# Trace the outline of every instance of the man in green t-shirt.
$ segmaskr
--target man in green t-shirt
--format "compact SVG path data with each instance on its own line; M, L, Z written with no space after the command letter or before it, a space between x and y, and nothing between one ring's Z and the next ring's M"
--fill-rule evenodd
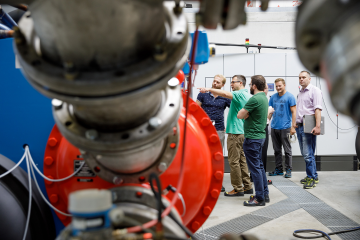
M244 120L237 118L237 114L245 105L251 97L251 96L245 88L246 82L246 78L242 75L234 75L231 82L232 92L225 91L220 89L208 88L199 88L201 92L210 92L219 96L232 99L227 119L226 132L228 135L227 141L228 157L230 171L231 183L233 187L232 191L223 193L226 196L244 196L244 194L253 194L253 191L248 168L243 148L243 143L245 139L244 134Z
M243 146L245 154L255 187L256 195L250 197L250 200L244 202L244 206L264 206L266 202L270 202L269 193L266 175L261 157L262 149L266 137L265 128L267 123L268 107L268 101L265 93L264 92L266 81L264 77L260 75L251 76L250 88L250 92L254 95L246 104L243 109L239 111L237 117L240 119L245 119L244 129L245 131L245 140Z

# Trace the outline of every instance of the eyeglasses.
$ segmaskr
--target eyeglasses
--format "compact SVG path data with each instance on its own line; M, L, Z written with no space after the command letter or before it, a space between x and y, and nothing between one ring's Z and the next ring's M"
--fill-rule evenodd
M242 82L240 81L231 81L230 84L233 84L237 82Z
M250 87L254 84L250 83L249 86Z

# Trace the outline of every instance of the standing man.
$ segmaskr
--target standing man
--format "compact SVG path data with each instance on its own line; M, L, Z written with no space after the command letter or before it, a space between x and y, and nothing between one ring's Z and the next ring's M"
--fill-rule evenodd
M213 123L216 129L221 142L222 146L224 145L225 134L224 117L224 111L226 107L230 107L231 101L230 99L226 98L220 96L215 93L209 92L204 93L199 93L196 100L197 104L201 106L207 114ZM226 82L226 78L222 75L215 75L212 85L212 89L220 89L224 86ZM226 190L222 185L222 193Z
M268 111L267 123L265 128L266 136L265 142L264 145L262 149L262 160L264 167L265 173L267 169L267 167L266 169L267 163L267 157L268 143L269 139L268 126L272 117L274 110L271 106L269 106ZM265 86L264 92L267 97L268 91L268 86L266 83Z
M303 156L306 163L306 172L307 176L300 181L304 185L304 189L310 189L314 188L319 181L317 172L315 159L316 135L320 135L321 112L322 110L322 94L320 89L310 83L311 80L309 71L301 71L299 75L299 84L301 85L301 89L298 95L297 102L296 122L296 126L295 126L301 152L302 156ZM303 122L303 115L315 115L316 125L312 130L311 133L304 133Z
M226 196L244 196L244 194L253 194L252 184L251 183L247 163L243 149L244 135L244 120L240 120L237 118L237 114L245 105L251 97L251 96L245 88L246 78L242 75L234 75L231 82L232 92L230 92L218 89L200 88L201 93L209 91L212 93L232 100L227 120L226 131L228 135L227 143L228 155L228 159L230 167L230 171L231 183L233 187L232 191L223 193Z
M275 161L276 167L274 171L269 173L269 176L283 175L282 154L282 147L284 148L285 158L285 167L286 171L285 178L291 178L292 164L292 151L291 144L289 139L289 135L294 135L296 131L294 127L296 122L295 123L296 115L296 99L291 93L286 91L286 87L285 80L281 78L277 78L275 82L277 93L270 98L269 105L273 107L275 111L273 114L273 118L271 124L271 135L275 157Z
M244 202L244 206L264 206L266 202L270 202L269 195L268 185L263 163L262 160L262 150L266 137L265 126L266 128L268 113L268 100L264 92L266 81L262 75L256 75L251 77L250 88L250 92L254 95L246 104L242 110L240 110L237 116L240 119L245 119L245 123L244 127L245 133L245 140L243 146L249 168L250 169L255 187L256 195L250 197L250 200Z

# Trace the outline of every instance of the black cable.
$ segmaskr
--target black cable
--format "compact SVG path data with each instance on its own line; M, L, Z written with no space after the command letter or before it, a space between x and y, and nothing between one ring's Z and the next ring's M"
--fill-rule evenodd
M162 217L161 218L162 210L161 188L161 183L156 173L151 173L149 177L149 181L150 185L155 197L156 197L157 201L158 219L158 223L161 223ZM158 190L156 191L153 185L153 180L155 180L157 185Z
M348 229L336 232L326 233L322 231L313 229L303 229L294 231L293 235L296 237L306 239L313 239L317 238L324 237L329 240L331 240L330 235L334 235L344 233L350 232L358 230L360 230L360 227L355 227L357 228ZM311 236L307 237L299 235L298 233L319 233L319 235L315 236Z
M345 131L350 130L356 127L357 127L359 126L355 125L353 127L346 129L339 128L337 125L332 119L329 114L329 112L326 106L323 95L322 93L322 97L324 105L325 108L328 116L331 122L339 129ZM321 91L321 84L319 79L319 85Z
M191 237L191 239L196 240L197 240L197 239L189 229L180 222L178 220L170 210L170 212L168 216L183 230L187 235ZM162 208L165 209L166 209L166 206L162 204Z
M313 239L323 237L327 239L327 240L331 240L330 235L322 231L313 229L300 229L302 230L298 230L294 231L293 236L297 237L298 238L309 239ZM299 235L298 233L319 233L319 235L306 237L304 236Z

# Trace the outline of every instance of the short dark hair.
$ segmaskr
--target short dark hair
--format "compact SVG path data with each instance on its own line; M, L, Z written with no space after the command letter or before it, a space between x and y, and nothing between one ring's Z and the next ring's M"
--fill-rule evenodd
M264 91L266 82L265 78L261 75L255 75L251 77L252 83L252 85L256 85L257 89L260 91Z
M240 81L242 82L244 87L245 87L246 83L246 77L242 75L235 75L231 78L235 78L235 77Z
M311 76L309 71L305 70L302 70L300 73L300 74L304 72L306 72L310 78L310 76Z

